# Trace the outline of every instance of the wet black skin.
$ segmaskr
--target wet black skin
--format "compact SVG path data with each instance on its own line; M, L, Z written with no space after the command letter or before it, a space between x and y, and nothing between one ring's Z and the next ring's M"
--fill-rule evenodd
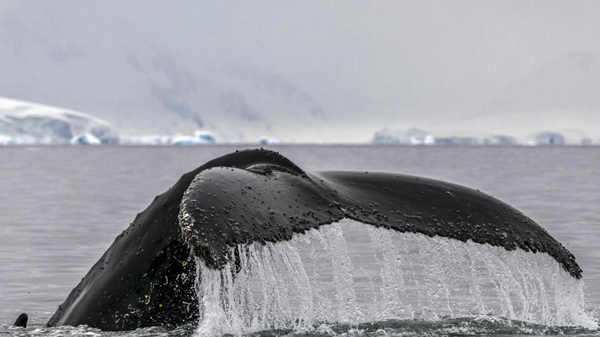
M21 327L26 328L28 320L28 315L25 313L21 313L17 318L14 323L13 326L17 327Z
M197 299L194 288L195 270L194 254L203 260L208 267L218 269L235 257L229 255L229 248L238 244L256 242L274 242L291 239L293 235L346 218L351 218L370 225L431 236L442 236L464 241L469 240L503 247L508 250L519 249L550 254L572 277L581 278L581 271L572 254L535 222L507 204L476 190L440 181L403 175L380 173L336 172L306 173L286 158L275 152L261 149L235 152L216 159L186 174L169 190L155 199L116 240L71 293L48 322L49 326L86 324L104 330L132 330L140 327L179 325L195 321L198 316Z

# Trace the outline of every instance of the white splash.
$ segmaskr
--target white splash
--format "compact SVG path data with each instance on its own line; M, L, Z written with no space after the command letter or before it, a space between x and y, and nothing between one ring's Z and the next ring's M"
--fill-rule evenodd
M552 258L546 254L535 254L518 250L509 252L502 248L438 237L431 238L421 234L400 233L346 219L297 235L290 241L276 243L241 245L231 250L230 256L237 261L228 263L222 270L213 270L206 267L202 261L198 261L198 292L201 314L197 335L212 335L218 333L242 334L266 329L289 328L299 331L310 328L319 322L354 323L380 321L390 319L414 319L437 320L442 318L471 317L479 315L491 315L547 325L597 327L597 323L584 312L584 283L572 277Z

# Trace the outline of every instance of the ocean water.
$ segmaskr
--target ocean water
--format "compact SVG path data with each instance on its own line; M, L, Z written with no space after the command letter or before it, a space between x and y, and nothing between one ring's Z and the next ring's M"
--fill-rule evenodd
M98 335L181 336L235 332L261 336L284 335L347 335L351 336L430 335L600 334L586 326L544 318L565 307L565 303L555 300L539 306L531 304L544 292L534 287L515 300L492 293L474 298L471 290L453 293L459 281L473 287L474 281L454 280L451 287L437 279L453 274L468 275L468 270L457 272L464 264L457 255L461 247L445 241L424 241L419 244L441 251L420 274L402 275L401 283L387 282L385 274L399 268L358 266L359 255L350 252L334 255L345 259L339 265L352 265L365 270L365 283L356 285L353 294L336 295L335 289L329 290L321 283L327 276L307 273L306 283L296 282L298 289L319 288L325 299L332 294L330 305L314 309L310 290L292 302L313 305L311 312L295 309L294 313L303 312L307 326L290 319L261 330L260 324L268 318L256 319L257 330L210 328L196 322L174 329L150 328L127 333L107 333L87 327L44 328L45 323L57 307L124 228L158 195L171 186L181 175L213 158L244 147L224 146L199 146L195 147L0 147L0 334L17 335ZM581 293L585 316L597 322L600 315L600 147L408 147L386 146L273 146L306 171L339 170L392 172L429 177L452 182L478 189L499 198L530 216L575 255L584 275ZM401 263L410 263L410 253L419 254L419 249L406 246L406 237L389 238L381 233L369 232L365 235L371 239L369 255L384 262L386 252L397 248L406 258ZM342 303L344 298L357 309L338 313L349 323L335 324L306 315L317 312L325 318L337 299ZM381 294L380 287L403 285L407 293L419 294L418 298L406 300L374 298L368 294ZM561 278L552 285L534 278L547 272L536 270L528 284L543 284L544 289L577 288ZM277 265L277 261L258 263L255 257L265 253L256 248L248 257L248 268L264 268ZM459 308L475 305L480 297L484 310L498 306L497 312L505 315L473 313ZM9 328L20 312L29 313L30 323L27 329ZM523 259L509 255L507 266L493 265L492 271L512 269ZM268 248L289 258L299 249L287 247ZM317 233L304 241L312 244L325 235L336 238L340 235ZM430 301L436 298L444 299L447 310L432 310L437 304ZM268 302L284 307L290 300L282 297ZM272 284L274 288L277 282L248 279L249 284ZM255 301L265 300L259 292L246 296ZM451 251L454 264L442 260ZM436 267L445 266L436 274L428 273ZM570 293L563 298L577 297L580 293ZM230 319L216 325L227 325L234 321ZM385 311L395 305L399 311ZM478 257L486 252L476 251Z

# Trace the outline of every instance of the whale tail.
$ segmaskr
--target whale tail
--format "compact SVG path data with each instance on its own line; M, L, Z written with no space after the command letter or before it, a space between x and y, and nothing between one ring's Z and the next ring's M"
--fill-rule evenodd
M105 330L128 330L155 325L178 326L198 319L202 313L198 302L195 278L199 275L197 266L206 266L204 276L219 275L230 270L243 273L249 254L242 248L250 246L262 247L284 241L289 242L315 230L331 228L336 224L347 224L350 220L366 225L373 231L380 228L398 233L414 234L502 248L507 251L546 253L574 278L581 279L581 271L572 254L534 221L507 204L479 191L442 181L390 173L358 172L306 172L281 154L263 149L236 151L213 160L185 174L166 192L158 196L119 236L48 321L48 326L85 324ZM219 303L221 293L215 293L215 303ZM219 281L204 284L221 285Z
M13 325L13 326L17 327L21 327L26 328L27 323L28 319L28 315L25 313L21 313L16 320Z

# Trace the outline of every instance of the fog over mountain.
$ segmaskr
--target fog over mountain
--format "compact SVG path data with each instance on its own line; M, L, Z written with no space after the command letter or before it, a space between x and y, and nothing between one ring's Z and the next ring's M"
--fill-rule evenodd
M559 131L569 137L578 139L570 139L577 144L583 137L598 136L598 126L600 122L600 55L587 51L570 53L511 82L492 99L475 111L464 115L446 123L441 129L450 129L477 130L481 132L509 134L525 138L532 130L550 130Z
M307 1L297 2L272 2L112 1L97 3L74 1L7 1L0 4L0 96L85 112L107 120L123 135L191 133L197 129L209 130L222 140L255 142L261 135L286 141L367 142L383 127L398 128L418 127L433 133L501 133L522 137L544 130L573 130L600 141L600 50L600 22L597 18L600 3L591 1L554 1L454 2L388 1L363 3Z

